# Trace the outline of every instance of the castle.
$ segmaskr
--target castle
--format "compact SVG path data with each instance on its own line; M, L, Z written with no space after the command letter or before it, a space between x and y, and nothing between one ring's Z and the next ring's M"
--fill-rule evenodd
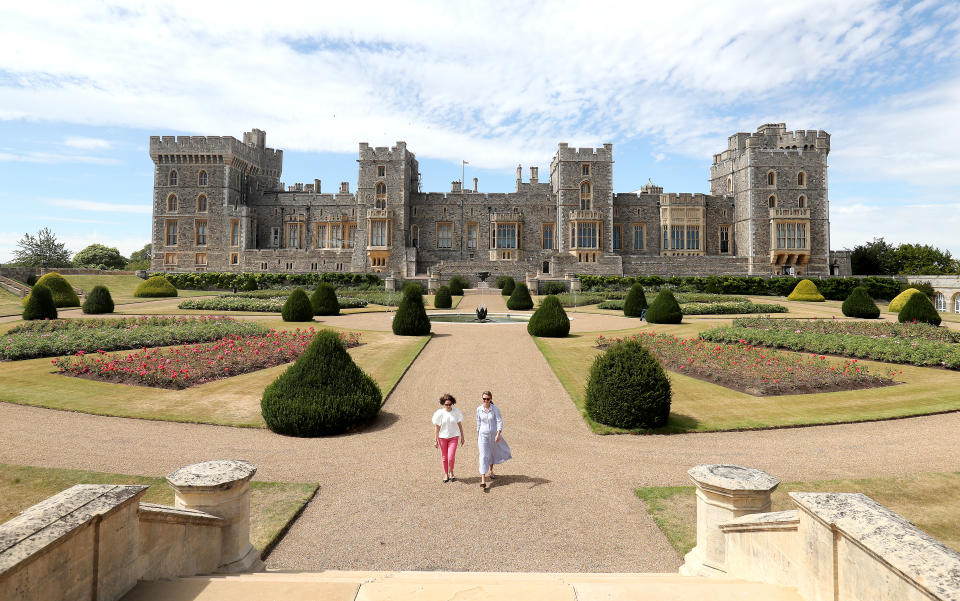
M783 123L761 125L756 132L730 135L727 148L714 156L710 171L710 193L667 193L650 181L637 192L613 192L613 147L573 148L561 142L550 164L549 181L540 182L537 166L531 168L526 182L518 165L515 192L482 193L455 180L449 193L421 192L418 162L402 140L391 148L359 144L357 190L344 181L334 193L322 193L320 180L288 186L281 182L283 151L266 147L264 131L255 129L242 137L151 136L150 154L155 166L151 268L157 271L375 272L404 278L485 272L543 278L580 274L683 276L692 275L829 275L846 271L830 253L827 167L831 136L822 130L787 131Z

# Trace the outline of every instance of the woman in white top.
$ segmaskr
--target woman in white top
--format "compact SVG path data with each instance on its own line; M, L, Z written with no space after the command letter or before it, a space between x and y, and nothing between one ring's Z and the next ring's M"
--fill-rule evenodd
M440 449L444 474L443 482L455 481L454 472L455 457L458 444L464 446L465 442L462 425L463 417L462 412L454 407L456 400L453 396L447 393L440 397L440 403L442 407L435 412L432 418L432 422L435 426L435 447Z
M478 437L479 471L481 478L480 487L486 489L486 479L494 480L493 466L506 461L512 458L511 450L502 436L503 420L500 411L492 402L492 392L486 390L482 395L482 404L477 407L476 413Z

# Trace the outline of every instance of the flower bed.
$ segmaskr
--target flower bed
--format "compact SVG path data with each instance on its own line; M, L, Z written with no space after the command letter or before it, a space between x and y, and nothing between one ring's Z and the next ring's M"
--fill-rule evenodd
M749 301L733 302L711 303L693 302L681 304L681 309L684 315L704 315L727 314L775 313L785 313L789 311L785 306L777 304L763 304L753 303Z
M280 313L288 295L273 298L234 296L230 295L189 299L178 304L179 309L229 311L271 312ZM368 303L364 299L347 298L337 299L341 309L359 308L366 307Z
M664 334L643 332L629 337L641 342L659 358L666 369L758 396L810 393L869 388L896 384L891 378L897 373L892 369L887 371L887 378L871 374L865 365L861 365L854 359L837 364L820 355L800 355L773 351L758 347L741 340L726 344L716 344L697 338L680 338ZM596 347L605 348L624 339L601 336L596 339Z
M770 319L758 317L756 318L741 318L733 321L732 326L773 331L788 331L797 333L836 334L864 336L881 339L919 339L955 343L960 343L960 332L923 323L905 323L874 321L823 319Z
M264 335L244 336L238 335L226 337L211 343L161 348L145 348L131 353L79 352L71 356L60 357L51 361L61 374L117 383L175 389L181 389L224 378L279 365L295 360L312 341L315 331L312 327L307 330L283 331L270 331ZM339 332L338 335L347 349L360 344L360 332Z
M14 360L73 354L79 351L90 352L99 350L108 351L217 340L232 335L258 335L266 333L267 329L258 324L217 316L199 316L195 317L154 317L103 319L71 319L29 322L16 327L0 337L0 360Z

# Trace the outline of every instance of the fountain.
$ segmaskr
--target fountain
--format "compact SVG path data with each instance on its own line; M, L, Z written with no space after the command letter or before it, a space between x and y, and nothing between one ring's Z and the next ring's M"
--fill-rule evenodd
M481 322L486 321L487 317L487 309L484 305L480 305L475 309L476 316L476 320Z

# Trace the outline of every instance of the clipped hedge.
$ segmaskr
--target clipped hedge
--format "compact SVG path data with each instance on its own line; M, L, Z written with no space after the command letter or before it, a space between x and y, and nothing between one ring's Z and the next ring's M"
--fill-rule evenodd
M506 304L508 309L513 310L528 310L533 308L533 302L526 284L524 282L516 285Z
M875 319L879 317L880 313L880 309L869 295L865 287L857 287L841 305L841 310L844 315L848 317L871 319Z
M448 287L451 295L458 296L463 296L464 292L464 289L469 287L469 282L463 275L453 275L448 282Z
M438 309L448 309L452 307L452 300L451 289L447 286L440 286L434 298L434 307Z
M626 297L623 304L624 315L628 317L640 317L648 306L642 285L638 283L634 283Z
M500 276L497 280L497 287L501 289L501 295L509 297L513 292L515 288L516 283L513 277L509 276Z
M942 318L925 294L912 294L899 312L897 320L901 323L927 323L935 326L939 326Z
M290 367L264 390L261 402L262 415L268 427L276 433L301 437L312 437L338 434L355 429L373 420L377 415L382 404L382 395L377 385L352 359L335 333L330 330L322 330L316 334L312 343Z
M395 335L410 336L421 336L431 333L431 324L424 307L422 295L422 288L420 284L412 283L404 286L401 300L392 322L392 330Z
M45 286L50 292L52 297L52 301L57 308L66 307L73 307L80 306L79 298L73 288L63 276L55 272L51 272L40 277L36 282L34 286L39 285ZM28 304L30 297L30 293L22 301L24 308Z
M915 288L908 288L896 296L890 303L887 310L894 313L899 313L911 297L918 294L923 295L922 291Z
M50 289L46 286L38 283L33 288L30 295L28 297L26 305L22 314L22 319L28 321L43 319L57 319L57 312Z
M310 303L312 307L314 315L323 316L328 316L339 315L340 308L334 286L326 282L321 282L316 288L310 299Z
M808 279L804 279L797 283L793 291L787 296L788 300L794 301L813 302L821 302L825 301L825 297L821 294L814 283Z
M281 310L281 315L284 322L304 322L313 321L314 310L310 300L303 289L297 288L288 297Z
M527 330L530 335L541 337L552 337L556 338L568 336L570 328L570 321L562 305L555 295L549 295L544 298L539 307L531 317L527 325Z
M246 273L224 272L165 273L153 273L149 275L165 275L172 284L179 289L195 289L202 290L211 288L251 290L289 285L313 287L322 282L327 282L340 287L377 288L383 290L384 281L375 273L330 272L324 273Z
M665 426L669 416L672 392L669 380L659 361L639 341L629 340L612 345L594 360L585 391L585 409L590 418L602 424L627 429L650 429Z
M543 284L541 293L544 295L557 295L562 294L566 292L566 288L564 282L554 281L548 281Z
M169 282L165 276L156 275L151 277L138 285L134 292L134 297L145 298L176 297L178 294L177 289Z
M679 324L682 320L683 313L672 292L668 289L663 289L657 296L646 312L645 319L648 323L669 324Z
M100 314L113 313L115 306L109 291L105 286L100 285L96 285L87 296L82 306L82 312L85 314Z

